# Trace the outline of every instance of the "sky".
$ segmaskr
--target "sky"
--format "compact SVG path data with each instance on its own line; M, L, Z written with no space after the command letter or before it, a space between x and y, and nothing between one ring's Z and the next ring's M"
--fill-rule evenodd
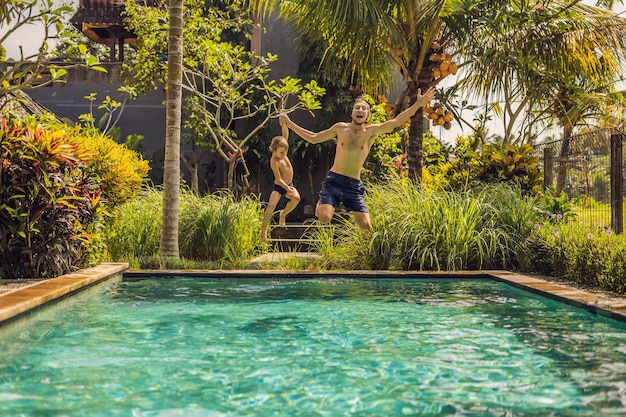
M41 44L41 40L43 36L43 32L41 28L30 26L18 31L8 38L4 45L7 51L7 57L16 59L19 58L20 45L26 56L36 53L37 49ZM449 130L439 127L434 127L432 130L433 134L445 143L454 144L458 135L471 133L467 127L463 131L457 123L453 123L453 127ZM487 125L488 131L488 135L497 134L502 134L501 124L497 119ZM77 8L79 0L54 0L54 3L58 6L65 4L71 5ZM626 5L616 4L613 9L615 12L622 13L626 16ZM462 115L465 119L471 122L473 118L471 113L467 112ZM594 0L583 0L583 3L592 4L596 4ZM453 79L442 84L442 86L450 85ZM0 34L7 30L5 27L0 27ZM621 86L619 88L626 88Z
M21 28L12 34L5 42L2 46L6 49L8 58L18 59L20 56L20 45L25 57L35 54L40 46L44 35L43 29L39 26L29 25ZM77 9L79 2L78 0L52 0L56 7L59 7L63 5L70 5ZM0 33L6 33L7 27L0 26Z

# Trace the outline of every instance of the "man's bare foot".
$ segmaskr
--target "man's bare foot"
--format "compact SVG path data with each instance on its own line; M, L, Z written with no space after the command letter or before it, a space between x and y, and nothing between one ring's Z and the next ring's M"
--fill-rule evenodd
M283 210L282 209L279 213L279 219L278 226L282 227L286 227L286 217Z

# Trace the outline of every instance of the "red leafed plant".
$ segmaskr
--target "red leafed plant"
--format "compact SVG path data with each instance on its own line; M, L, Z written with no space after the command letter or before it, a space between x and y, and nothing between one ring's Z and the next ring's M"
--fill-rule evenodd
M23 121L13 118L3 117L0 126L0 258L0 278L51 277L61 275L77 268L92 237L88 227L99 218L101 189L96 180L87 174L84 166L95 154L86 145L77 129L54 123L47 124L34 117L28 117Z

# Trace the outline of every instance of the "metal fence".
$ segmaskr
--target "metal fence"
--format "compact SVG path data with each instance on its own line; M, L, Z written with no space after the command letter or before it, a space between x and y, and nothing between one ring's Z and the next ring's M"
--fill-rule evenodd
M580 198L576 210L579 220L594 226L610 226L616 234L623 231L623 198L626 193L624 189L624 165L622 159L626 137L623 131L614 129L601 129L595 131L573 136L566 140L559 140L535 145L535 153L540 159L540 168L544 175L544 188L548 189L558 196L562 190L571 199Z

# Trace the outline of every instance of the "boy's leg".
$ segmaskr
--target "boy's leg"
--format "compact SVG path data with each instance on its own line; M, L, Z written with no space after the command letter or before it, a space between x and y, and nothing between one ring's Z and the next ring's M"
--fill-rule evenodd
M279 226L285 227L286 223L286 217L289 213L293 211L300 201L300 195L296 189L294 196L288 201L283 210L280 211L279 218Z
M267 240L267 230L270 220L274 213L274 211L282 195L274 190L270 195L269 201L263 216L261 232L261 241L264 242Z

